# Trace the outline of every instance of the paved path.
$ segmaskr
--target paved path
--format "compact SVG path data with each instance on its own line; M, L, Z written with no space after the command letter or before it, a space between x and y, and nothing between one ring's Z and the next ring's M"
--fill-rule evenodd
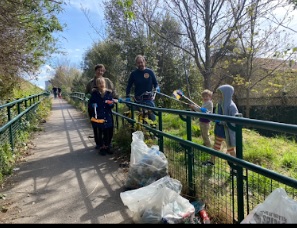
M32 155L26 157L26 161L18 165L19 170L8 180L10 184L0 191L0 194L6 195L6 199L0 199L2 206L2 212L0 212L0 223L29 223L33 224L56 223L116 224L123 223L132 223L131 212L123 204L120 198L120 192L124 190L125 176L125 172L120 168L118 163L113 159L113 155L99 156L94 148L94 139L87 136L92 134L92 129L90 124L84 115L79 111L62 99L53 99L53 105L50 117L43 125L44 131L38 133L33 141L34 148L31 151Z

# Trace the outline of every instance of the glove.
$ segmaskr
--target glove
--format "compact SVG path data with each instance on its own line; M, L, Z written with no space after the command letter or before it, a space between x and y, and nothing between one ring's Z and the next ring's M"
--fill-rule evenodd
M127 102L131 102L131 101L130 97L126 97L125 101Z
M156 88L156 91L160 93L160 87L158 85Z
M201 112L206 113L207 113L208 110L205 108L202 107L200 108Z
M111 100L106 100L105 103L108 103L106 104L112 105L113 103L113 101Z
M97 103L92 103L92 107L95 108L97 107Z
M123 101L122 97L121 99L120 97L118 100L119 103L122 103Z
M226 125L226 122L224 121L215 120L215 124L216 123L220 125Z

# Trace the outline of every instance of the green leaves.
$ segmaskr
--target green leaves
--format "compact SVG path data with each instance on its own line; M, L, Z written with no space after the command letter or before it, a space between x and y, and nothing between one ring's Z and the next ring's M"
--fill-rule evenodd
M0 53L0 79L10 78L13 80L18 76L22 76L25 72L31 74L35 72L44 61L45 58L48 57L57 51L56 44L56 40L53 36L53 32L58 32L63 30L63 26L59 22L56 16L58 14L62 11L61 3L57 1L47 0L29 0L17 1L3 0L0 4L0 13L2 17L0 19L0 33L4 35L0 37L0 49L2 50ZM3 83L0 84L0 90L2 91L11 84L8 80L2 80Z
M130 20L133 20L135 17L135 15L133 11L132 10L133 0L119 0L115 3L117 3L117 5L123 9L125 17L126 18Z

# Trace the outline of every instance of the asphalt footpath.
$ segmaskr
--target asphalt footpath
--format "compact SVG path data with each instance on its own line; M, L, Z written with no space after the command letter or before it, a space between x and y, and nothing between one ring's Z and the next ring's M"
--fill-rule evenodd
M37 133L33 140L29 155L16 167L13 175L8 179L7 183L0 191L0 223L27 224L68 224L72 223L85 224L129 224L133 223L131 211L121 202L120 193L123 191L127 173L119 165L113 155L100 156L95 148L94 138L89 138L92 133L91 124L83 113L62 99L52 99L53 104L50 116L41 126L43 130Z

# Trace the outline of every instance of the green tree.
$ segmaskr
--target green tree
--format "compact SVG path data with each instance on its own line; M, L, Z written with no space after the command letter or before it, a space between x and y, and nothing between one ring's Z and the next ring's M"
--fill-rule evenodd
M119 44L117 43L106 40L106 41L99 42L93 45L85 54L83 62L83 73L81 82L84 84L84 88L82 92L85 92L85 86L89 80L90 80L94 77L95 73L94 69L96 64L103 64L106 69L104 76L110 79L114 84L118 92L121 92L123 82L122 77L122 71L124 64L120 57L121 53L120 51L121 49Z
M62 89L62 93L64 92L69 93L73 91L74 91L74 86L74 82L76 82L80 80L82 74L81 71L77 70L77 69L70 66L66 64L65 64L57 67L55 73L53 77L50 81L52 87L58 87ZM75 90L75 91L79 91L80 90Z
M57 51L56 44L57 40L53 36L53 32L62 31L63 27L59 22L56 15L62 11L61 2L49 0L25 0L21 1L7 0L2 0L0 3L0 58L0 90L4 92L10 92L15 82L16 77L21 76L29 75L33 77L37 77L35 74L39 68L44 62L48 56Z

